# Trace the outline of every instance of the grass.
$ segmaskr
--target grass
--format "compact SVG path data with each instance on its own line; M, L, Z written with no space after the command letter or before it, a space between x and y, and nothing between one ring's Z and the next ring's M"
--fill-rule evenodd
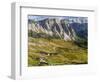
M29 37L28 46L28 66L39 66L40 60L39 60L42 56L48 64L49 65L58 65L73 64L87 64L88 62L88 58L87 49L85 48L79 47L78 45L71 41L66 41L59 39L51 39L39 38L35 38ZM46 54L41 54L41 52L43 52Z

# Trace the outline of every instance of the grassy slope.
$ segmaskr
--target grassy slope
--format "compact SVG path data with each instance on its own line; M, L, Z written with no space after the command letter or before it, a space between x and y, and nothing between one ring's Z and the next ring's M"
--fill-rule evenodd
M88 59L87 56L88 58L87 53L87 49L86 49L79 47L74 43L70 41L66 41L57 39L52 39L50 40L42 38L33 38L29 37L28 50L28 65L31 66L38 66L39 64L39 58L41 57L41 53L40 52L42 51L48 53L57 53L56 55L54 54L50 56L46 55L44 57L50 66L51 65L56 65L71 64L86 64Z

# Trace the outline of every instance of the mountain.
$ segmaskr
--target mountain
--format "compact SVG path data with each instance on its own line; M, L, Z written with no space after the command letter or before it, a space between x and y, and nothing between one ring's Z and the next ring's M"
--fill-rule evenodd
M43 37L46 38L46 37L53 38L53 37L56 38L64 39L66 41L70 41L68 40L72 41L71 40L75 41L77 38L78 37L82 38L87 39L87 34L88 36L87 31L87 25L88 27L87 22L87 20L82 18L68 18L70 19L62 18L47 18L40 20L36 21L31 19L28 20L28 25L29 35L35 38Z
M54 16L56 17L46 16L33 16L29 18L28 19L28 66L47 66L62 65L69 64L67 65L74 64L87 64L88 62L88 47L87 43L88 29L87 29L88 27L87 18L83 17L60 17Z

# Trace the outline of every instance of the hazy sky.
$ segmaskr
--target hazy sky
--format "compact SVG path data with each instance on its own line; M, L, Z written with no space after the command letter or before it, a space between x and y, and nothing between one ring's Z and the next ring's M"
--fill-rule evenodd
M36 21L42 20L48 18L53 18L66 19L77 19L86 20L87 22L88 18L86 17L80 17L68 16L52 16L40 15L29 15L28 18L29 19Z

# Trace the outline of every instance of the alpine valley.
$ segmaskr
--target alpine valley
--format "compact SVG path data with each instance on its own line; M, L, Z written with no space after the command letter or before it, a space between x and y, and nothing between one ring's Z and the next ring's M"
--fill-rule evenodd
M88 18L86 17L81 17L63 16L35 16L33 15L28 17L28 66L40 66L57 65L75 64L87 64L88 62L88 56L87 52L88 48Z

